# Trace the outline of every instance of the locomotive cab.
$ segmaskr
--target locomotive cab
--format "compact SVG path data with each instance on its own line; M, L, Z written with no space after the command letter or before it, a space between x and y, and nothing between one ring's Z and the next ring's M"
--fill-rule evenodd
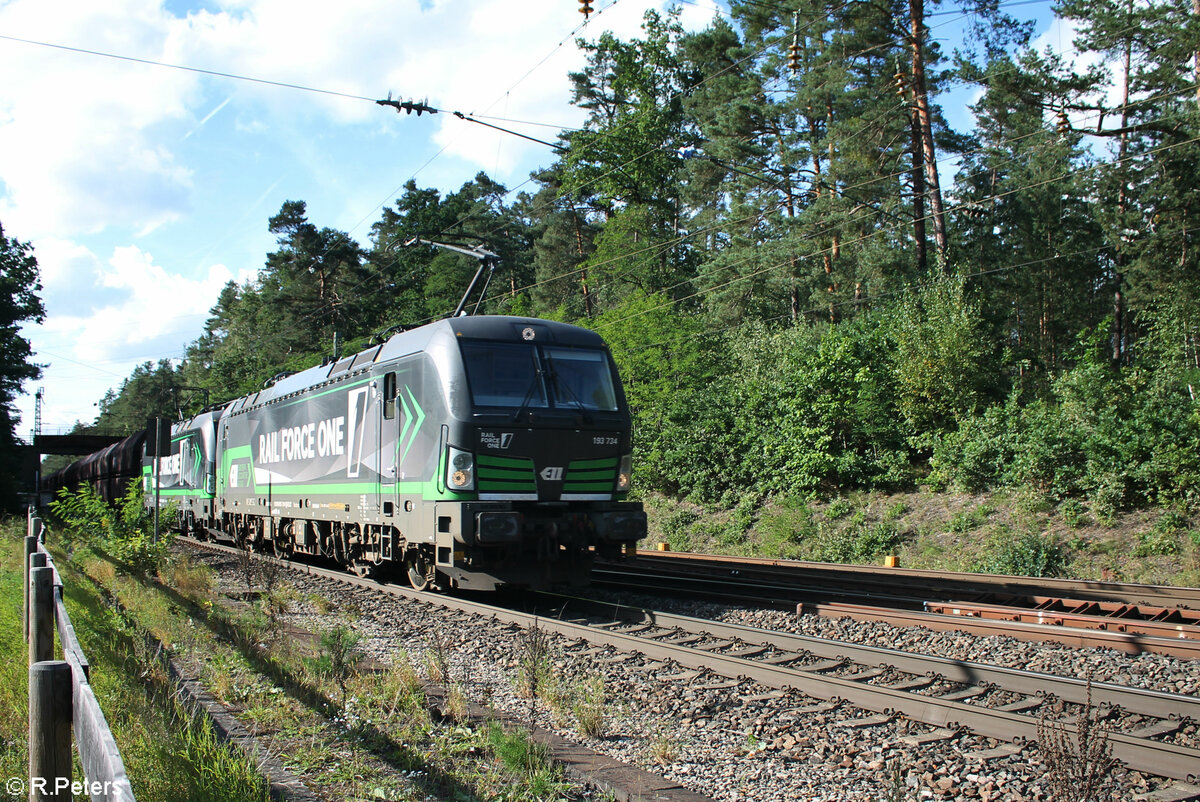
M600 336L583 329L516 318L468 318L451 321L462 365L463 381L450 384L454 423L448 438L443 480L448 491L471 498L439 512L438 528L448 528L455 543L451 565L440 559L438 568L462 588L497 581L533 585L584 583L595 555L615 556L646 534L646 520L640 504L626 501L631 473L630 417L615 365Z

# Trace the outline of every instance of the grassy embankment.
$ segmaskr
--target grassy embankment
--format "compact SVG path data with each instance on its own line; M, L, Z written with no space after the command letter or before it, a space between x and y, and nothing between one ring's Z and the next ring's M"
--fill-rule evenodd
M459 715L437 720L428 709L418 666L405 653L394 655L389 665L367 664L355 650L357 638L349 626L354 610L344 611L344 623L311 639L283 627L282 614L298 600L294 591L273 577L257 576L245 603L218 594L212 571L176 553L151 578L128 571L101 552L80 544L69 559L59 556L72 617L93 667L97 694L112 726L138 799L265 800L265 782L241 755L214 744L207 726L195 723L172 702L164 673L142 636L151 634L264 742L270 753L324 797L337 799L427 800L536 800L570 798L573 792L541 745L490 723L475 727ZM5 667L0 692L0 726L22 737L4 741L3 767L13 776L24 775L25 687L23 664ZM14 648L20 644L19 527L9 526L3 538L2 589L6 600L15 593L16 603L5 605L3 638Z
M137 629L121 616L63 555L56 555L56 564L64 578L68 610L92 669L91 684L114 734L136 797L147 800L266 800L266 787L254 767L238 754L219 744L206 722L192 718L172 700L160 668L153 661ZM24 520L14 519L0 523L0 652L10 657L0 664L0 774L6 778L26 776L28 768L27 737L27 667L21 617L22 604L21 569ZM76 760L75 779L83 778Z
M651 498L646 501L652 531L643 548L665 541L674 550L880 565L884 554L897 554L901 567L1022 574L1193 586L1200 585L1200 513L1181 506L1139 511L1117 511L1097 508L1071 498L1055 505L1035 494L1012 491L978 495L919 492L891 495L875 492L857 492L829 499L795 496L768 501L747 497L732 509L718 510L683 501Z

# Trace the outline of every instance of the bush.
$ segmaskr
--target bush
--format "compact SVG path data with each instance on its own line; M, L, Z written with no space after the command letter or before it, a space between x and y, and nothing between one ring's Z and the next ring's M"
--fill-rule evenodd
M819 530L813 510L805 499L794 496L788 496L780 498L775 505L767 509L759 520L757 528L762 538L762 546L761 550L764 554L782 558L790 558L798 556L799 552L798 546L807 540L815 537Z
M993 537L989 542L986 554L973 568L976 572L1035 577L1055 577L1064 575L1068 560L1064 549L1048 534L1029 532L1012 538L1011 533L1003 532Z
M990 505L982 504L968 511L964 510L956 513L951 517L948 526L949 531L956 534L965 534L981 527L995 511Z
M1166 511L1155 523L1150 530L1139 534L1132 553L1137 557L1160 556L1174 556L1182 551L1182 533L1188 521L1185 517L1174 511Z
M1124 508L1193 498L1200 483L1200 452L1194 446L1200 438L1200 416L1180 376L1168 370L1118 369L1109 365L1094 337L1083 337L1076 366L1052 379L1046 397L1027 400L1015 391L1005 403L960 421L956 430L932 437L931 484L953 484L973 492L997 486L1032 487L1049 499L1086 498L1099 521L1107 521Z
M50 506L51 512L69 529L82 536L92 545L97 547L138 574L152 574L162 566L170 548L173 534L164 530L156 540L153 530L153 512L143 506L143 492L140 484L134 482L116 505L110 505L88 485L82 485L74 491L62 490ZM168 508L160 513L160 517L170 520L174 513Z
M658 491L704 504L719 503L726 497L785 495L831 486L864 487L908 482L912 472L908 443L910 432L896 408L888 323L880 315L868 314L826 330L803 326L772 332L761 328L745 331L727 340L725 369L691 392L675 394L651 422L639 416L634 429L644 429L638 459L647 461L642 476Z
M977 304L968 296L964 278L937 272L919 288L905 295L893 311L891 332L896 345L893 359L898 410L916 432L936 432L983 407L997 375L992 367L995 346L985 330Z
M867 563L884 554L894 553L895 547L902 543L903 537L894 524L881 522L868 526L864 524L837 530L826 527L817 538L812 559L823 562L850 563Z

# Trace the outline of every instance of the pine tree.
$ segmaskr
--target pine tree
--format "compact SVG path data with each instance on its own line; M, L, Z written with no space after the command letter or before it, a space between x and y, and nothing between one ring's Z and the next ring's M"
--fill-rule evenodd
M20 330L22 324L39 323L44 319L45 310L39 294L41 288L38 264L31 245L6 236L0 224L0 508L10 510L15 509L18 489L16 478L20 475L21 454L16 432L20 419L14 404L25 382L41 377L41 367L34 362L32 346Z

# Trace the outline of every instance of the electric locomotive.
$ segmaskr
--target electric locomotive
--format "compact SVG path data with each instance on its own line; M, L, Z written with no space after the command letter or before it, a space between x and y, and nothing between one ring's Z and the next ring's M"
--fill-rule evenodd
M190 418L172 424L170 432L170 453L158 460L156 477L153 457L143 459L143 495L147 508L156 504L155 487L157 482L157 504L175 506L177 517L175 527L179 532L202 538L207 536L207 530L214 525L216 464L216 439L217 423L225 405L219 405ZM158 435L152 430L145 439L148 450Z
M615 365L604 341L591 330L552 321L504 316L457 316L396 334L383 343L346 358L289 376L258 392L173 427L171 456L158 458L159 496L179 499L182 528L225 535L251 548L270 549L283 558L296 553L328 556L366 576L390 565L402 566L413 586L491 590L502 584L538 587L586 582L594 556L616 556L647 534L642 504L628 500L631 465L630 415ZM147 504L153 504L153 459L147 459Z

